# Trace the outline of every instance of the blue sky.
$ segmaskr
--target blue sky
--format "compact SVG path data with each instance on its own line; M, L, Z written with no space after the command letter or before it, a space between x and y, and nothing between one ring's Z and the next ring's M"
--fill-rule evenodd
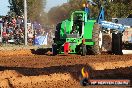
M9 10L8 6L9 6L8 0L0 0L0 15L6 15Z
M66 0L47 0L47 3L45 11L47 11L45 12L49 11L49 9L55 6L60 5L68 1ZM6 15L9 10L8 6L9 6L8 0L0 0L0 15Z

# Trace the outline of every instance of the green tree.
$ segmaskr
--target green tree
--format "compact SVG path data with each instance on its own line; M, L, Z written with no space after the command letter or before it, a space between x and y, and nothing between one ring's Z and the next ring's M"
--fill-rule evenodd
M32 21L36 21L41 22L42 20L41 21L42 17L44 17L45 13L44 14L44 9L46 4L46 0L27 0L27 6L28 18ZM10 10L12 10L8 13L13 13L14 12L16 16L19 16L24 14L24 0L9 0L10 6Z
M9 0L10 7L9 5L10 9L11 12L9 13L14 12L15 12L15 15L21 15L23 12L23 0Z
M90 15L92 18L97 18L97 17L99 13L99 9L101 5L103 5L105 9L105 16L106 20L111 20L113 18L124 18L128 16L130 14L132 14L132 0L93 0L97 5L98 6L94 6L90 5L89 7L91 11L89 12L91 12ZM82 9L82 5L84 2L85 4L87 0L69 0L69 3L64 4L61 6L54 7L50 10L48 14L49 16L50 22L55 23L53 24L58 24L56 23L60 22L65 19L69 18L71 12L73 12L75 10L80 10Z

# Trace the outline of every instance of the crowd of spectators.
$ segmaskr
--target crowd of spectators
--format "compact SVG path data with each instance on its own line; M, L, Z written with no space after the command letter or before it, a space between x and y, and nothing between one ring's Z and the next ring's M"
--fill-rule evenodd
M24 21L23 17L19 16L15 17L6 16L2 18L3 23L2 38L2 42L5 43L10 43L19 44L23 44L24 42ZM28 28L28 36L29 34L31 38L32 37L34 36L31 36L31 32L32 33L30 28Z
M20 16L14 17L8 16L6 16L2 18L2 35L1 33L2 37L2 43L11 44L24 44L24 32L25 34L24 29L24 18ZM39 24L35 23L34 25L34 23L32 24L28 22L27 26L28 32L27 37L28 43L29 45L29 43L33 45L34 43L35 45L35 38L37 38L39 36L46 36L48 34L47 40L48 44L51 44L52 46L53 38L53 31L52 33L53 28L47 27L43 27Z

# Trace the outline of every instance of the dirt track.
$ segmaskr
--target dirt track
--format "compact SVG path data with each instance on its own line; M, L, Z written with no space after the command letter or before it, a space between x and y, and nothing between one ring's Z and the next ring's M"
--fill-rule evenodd
M128 79L132 80L132 55L124 55L120 56L116 55L100 55L96 56L92 55L87 56L73 55L64 56L64 55L53 56L45 55L37 55L40 54L44 54L44 51L43 53L39 52L35 52L32 50L21 50L5 51L1 50L3 51L0 51L0 87L3 86L6 88L6 86L8 86L16 88L24 88L22 87L29 88L34 88L32 87L39 88L48 88L46 87L55 88L81 88L79 81L80 72L83 66L84 67L88 70L89 70L91 79L98 78L105 79L109 78L110 79ZM111 86L103 86L105 88L111 88ZM102 85L101 87L96 87L98 88L102 88ZM118 86L117 86L113 88L118 88ZM95 85L94 87L91 88L95 88ZM39 50L42 51L44 50Z

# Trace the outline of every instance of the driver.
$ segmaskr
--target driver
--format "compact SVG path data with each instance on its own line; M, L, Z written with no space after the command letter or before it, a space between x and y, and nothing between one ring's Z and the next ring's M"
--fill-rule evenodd
M78 14L80 15L77 15L77 17L73 25L73 27L71 33L72 34L77 34L78 31L81 36L82 26L83 19L82 14Z

